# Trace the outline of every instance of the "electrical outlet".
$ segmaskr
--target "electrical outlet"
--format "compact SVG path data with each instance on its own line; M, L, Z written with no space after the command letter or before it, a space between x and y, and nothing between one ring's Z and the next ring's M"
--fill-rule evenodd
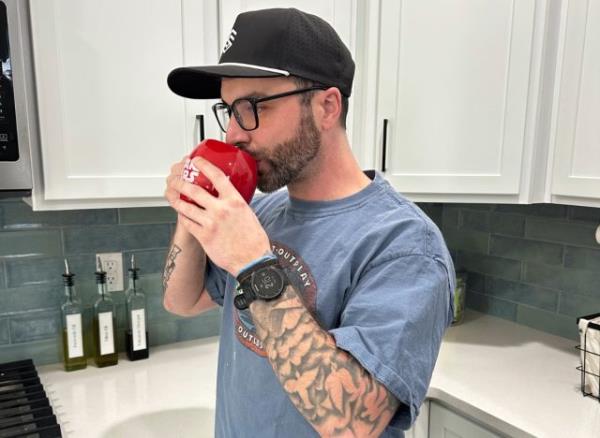
M114 291L120 291L124 289L123 280L123 260L122 253L118 252L116 253L101 253L96 256L100 258L102 268L106 273L107 291L111 292Z

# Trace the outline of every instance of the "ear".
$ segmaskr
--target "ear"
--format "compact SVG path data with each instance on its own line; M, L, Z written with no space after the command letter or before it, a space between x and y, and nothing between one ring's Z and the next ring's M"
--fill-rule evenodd
M318 94L318 99L315 99L317 106L316 110L321 127L324 130L330 129L339 124L339 119L342 111L341 94L338 88L331 87Z

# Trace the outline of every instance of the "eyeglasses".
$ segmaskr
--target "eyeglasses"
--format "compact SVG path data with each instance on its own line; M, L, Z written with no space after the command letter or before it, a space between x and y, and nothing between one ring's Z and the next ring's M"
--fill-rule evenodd
M325 90L329 87L321 86L315 86L307 88L298 89L283 93L260 98L249 97L237 99L229 105L224 102L215 103L212 108L222 131L226 132L229 124L232 112L240 127L247 131L251 131L257 129L259 125L259 120L257 106L259 103L298 94L318 90Z

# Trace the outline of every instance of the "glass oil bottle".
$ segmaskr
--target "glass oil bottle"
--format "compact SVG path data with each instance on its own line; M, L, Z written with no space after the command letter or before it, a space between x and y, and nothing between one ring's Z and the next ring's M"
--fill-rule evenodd
M62 276L65 289L66 300L61 307L62 319L62 333L63 355L64 366L66 371L72 371L86 368L87 364L86 356L84 350L82 316L82 307L81 302L75 291L73 278L75 275L70 272L67 260L65 258L65 272Z
M97 261L96 281L99 297L94 306L93 331L95 353L94 358L95 364L99 367L104 367L118 364L118 354L116 347L115 333L114 329L116 326L115 307L112 299L107 291L106 280L106 273L102 268L99 257Z
M149 358L149 352L146 307L146 301L145 296L137 281L139 276L139 268L136 267L134 255L131 256L131 266L128 271L129 283L126 293L127 321L127 326L125 336L127 357L132 361Z

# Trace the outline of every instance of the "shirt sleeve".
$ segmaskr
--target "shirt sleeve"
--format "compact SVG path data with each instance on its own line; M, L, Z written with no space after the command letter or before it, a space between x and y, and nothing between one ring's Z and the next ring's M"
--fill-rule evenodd
M389 257L368 267L354 289L348 292L347 301L341 316L340 327L330 330L338 347L350 353L376 379L383 384L402 404L390 422L390 426L404 430L409 428L416 418L427 391L445 330L452 321L452 297L454 289L454 276L449 274L448 266L440 260L424 255L403 255L396 257Z
M213 301L218 305L223 306L225 290L226 286L227 272L217 266L207 257L207 260L205 276L205 287L209 293Z

